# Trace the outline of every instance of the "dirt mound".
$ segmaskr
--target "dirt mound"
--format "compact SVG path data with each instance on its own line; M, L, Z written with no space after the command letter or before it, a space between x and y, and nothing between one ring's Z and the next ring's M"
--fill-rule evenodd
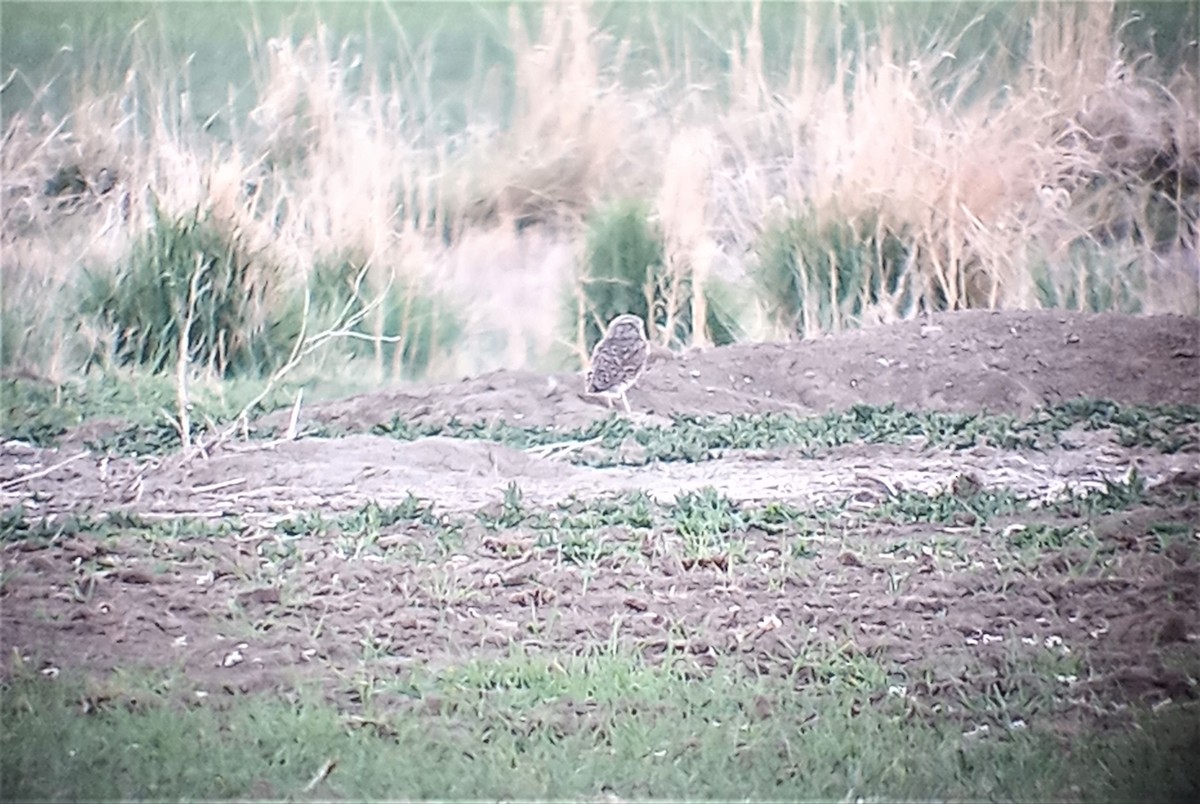
M713 488L736 500L779 500L802 506L829 504L851 495L863 499L886 498L889 487L937 494L963 472L1031 498L1050 498L1069 489L1104 489L1107 480L1127 477L1134 468L1152 488L1196 468L1194 453L1163 454L1150 449L1120 449L1108 435L1065 447L1020 453L980 445L968 451L913 445L858 444L835 449L820 457L803 457L790 448L750 451L732 450L713 460L599 468L573 465L557 457L532 454L490 441L434 437L405 442L382 436L355 435L337 439L308 438L293 442L256 441L228 446L204 459L184 460L177 456L141 461L86 454L0 495L6 505L19 502L31 516L61 515L85 509L120 510L160 516L189 516L213 519L233 513L248 522L270 523L300 511L344 512L371 503L397 506L412 495L430 502L440 511L463 513L500 504L510 484L516 483L526 505L541 506L641 489L658 500L670 500L683 493ZM0 448L0 486L60 464L57 450Z
M421 498L438 500L451 509L472 509L497 499L509 479L516 478L554 498L565 487L583 486L594 471L544 460L495 442L435 437L406 442L380 436L355 435L337 439L311 438L293 442L252 443L224 450L208 460L167 467L147 480L146 491L164 507L177 509L184 498L203 508L204 499L188 492L197 488L224 491L235 480L245 503L255 501L252 509L285 512L317 506L327 510L355 507L370 501L393 505L411 494Z
M1200 321L1180 316L1138 317L1116 314L1097 315L1051 311L994 312L970 311L935 315L930 319L848 332L802 342L733 345L657 359L629 397L636 414L666 417L679 414L740 414L780 410L807 414L847 408L855 404L894 405L912 409L1025 413L1034 408L1080 397L1104 398L1131 404L1200 403ZM414 422L479 421L575 428L610 414L603 402L582 396L580 376L503 370L459 382L373 393L305 408L305 423L357 430L398 417ZM277 427L287 414L275 414L264 421Z
M63 513L87 506L212 517L231 510L253 520L274 518L308 508L345 511L372 501L395 505L414 493L445 510L465 511L496 503L514 481L533 505L639 488L667 498L680 491L712 486L737 499L779 498L806 504L844 493L864 476L887 475L911 488L935 491L964 469L986 476L1006 465L995 451L922 450L918 456L870 445L805 462L800 473L786 451L770 455L728 454L717 460L596 471L540 450L526 452L489 441L436 437L409 442L360 433L345 437L228 444L200 461L171 456L142 460L81 456L1 496L33 513ZM1156 404L1200 402L1198 321L1179 317L1090 316L1055 312L1000 313L968 312L797 343L751 344L697 351L658 360L630 395L635 419L657 421L673 414L730 414L777 410L808 414L870 403L928 410L1016 412L1077 397L1107 398L1125 403ZM416 423L493 421L578 428L611 414L603 403L582 396L579 376L501 371L463 382L378 392L305 409L306 425L358 431L395 418ZM1146 477L1166 477L1194 463L1188 455L1109 453L1110 443L1080 444L1021 457L1027 478L1016 470L997 480L1026 494L1103 482L1095 473L1122 478L1135 464ZM48 469L63 458L59 451L0 448L0 484Z

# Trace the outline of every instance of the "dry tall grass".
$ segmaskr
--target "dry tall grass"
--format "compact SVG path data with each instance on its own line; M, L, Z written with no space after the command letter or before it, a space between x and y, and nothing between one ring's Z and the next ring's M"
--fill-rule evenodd
M998 56L957 54L956 31L942 32L933 45L911 44L887 21L827 61L818 46L847 23L836 5L803 6L786 71L767 69L758 3L744 28L727 33L727 72L658 43L643 49L598 26L588 5L548 3L533 31L514 9L507 22L514 71L496 68L467 91L468 126L450 131L428 81L438 42L408 43L400 18L384 34L406 43L396 64L333 40L326 29L270 36L251 30L254 111L239 119L234 99L220 112L230 134L219 138L191 111L189 66L170 63L151 24L119 43L133 68L115 75L117 60L97 44L81 69L36 90L29 108L8 110L0 167L3 171L3 360L6 368L63 378L105 337L74 313L81 271L109 271L150 223L153 203L172 214L201 209L263 254L263 305L282 304L322 262L348 258L368 267L369 295L402 283L449 292L464 312L466 327L460 348L435 360L434 374L451 375L494 367L544 364L572 335L562 331L562 300L578 277L584 220L597 205L621 198L654 199L670 268L702 284L711 276L750 289L764 228L797 216L870 227L905 239L910 255L898 292L864 299L858 321L898 320L931 308L1067 306L1197 314L1200 118L1195 56L1167 75L1149 54L1124 51L1111 4L1046 4L1011 29L1024 45ZM755 337L783 336L753 304L745 304L741 328ZM383 378L384 306L376 308L374 378ZM50 114L49 89L67 93L69 113ZM496 98L506 86L514 100L506 123ZM691 320L704 321L704 293L695 293ZM633 54L656 63L635 76Z

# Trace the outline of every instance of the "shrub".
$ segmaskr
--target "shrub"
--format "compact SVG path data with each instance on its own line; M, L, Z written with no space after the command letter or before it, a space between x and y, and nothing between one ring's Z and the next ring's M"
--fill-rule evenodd
M889 313L900 314L910 311L916 301L906 277L910 250L902 238L869 219L865 222L839 221L821 224L812 212L766 228L758 244L759 262L755 280L768 317L775 326L790 333L810 334L860 325L868 309L883 307Z
M251 253L238 231L227 231L208 212L193 211L172 219L154 205L150 230L134 244L128 257L111 272L86 271L79 311L100 332L99 343L94 344L88 365L108 361L121 365L137 365L158 372L176 362L182 333L190 317L190 327L185 339L190 361L212 367L221 376L253 374L276 362L287 347L263 337L266 327L265 297L276 270L258 254Z
M1143 261L1133 251L1123 254L1117 249L1105 248L1086 238L1080 238L1070 244L1065 258L1059 261L1047 261L1033 267L1032 273L1039 303L1044 308L1061 308L1091 312L1119 312L1138 314L1143 312L1143 302L1147 297L1147 287L1150 283Z
M573 319L576 333L589 349L602 337L605 324L621 313L633 313L646 319L651 339L670 346L682 346L693 341L692 305L693 281L687 268L671 271L664 263L664 241L660 228L650 220L647 208L642 202L626 201L617 203L593 216L589 222L586 238L586 274L580 284L580 303L575 305ZM738 330L730 310L729 297L718 284L711 283L704 288L707 304L706 327L710 339L718 345L732 343L737 339Z
M323 261L314 266L308 281L309 307L306 331L310 335L322 329L343 328L348 321L347 335L332 345L334 353L355 358L374 358L379 376L397 379L421 377L440 353L448 352L461 336L463 322L443 297L424 288L416 280L401 278L380 289L373 288L364 269L365 262L361 257L350 255ZM303 290L297 292L272 328L272 341L293 345L302 328L304 310ZM386 294L373 309L368 310L376 293Z

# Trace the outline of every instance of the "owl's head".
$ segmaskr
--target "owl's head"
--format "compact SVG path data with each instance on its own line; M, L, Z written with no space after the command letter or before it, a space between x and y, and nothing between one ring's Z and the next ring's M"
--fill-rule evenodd
M635 339L645 339L645 325L642 317L632 314L622 314L613 319L608 325L605 337L618 340Z

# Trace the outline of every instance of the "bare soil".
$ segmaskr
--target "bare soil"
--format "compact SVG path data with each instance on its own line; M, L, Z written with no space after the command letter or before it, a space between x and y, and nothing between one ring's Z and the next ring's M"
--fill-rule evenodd
M364 678L390 678L408 668L504 654L519 645L527 652L583 651L617 642L653 659L682 654L702 666L734 654L763 672L789 672L815 649L869 656L922 681L900 693L946 714L972 695L1010 694L1025 682L1010 675L1014 655L1060 679L1065 709L1094 714L1125 700L1195 697L1187 669L1200 659L1200 568L1196 506L1171 492L1196 487L1198 456L1122 447L1105 431L1081 432L1062 448L1044 451L944 450L917 445L850 445L810 459L793 450L729 451L712 461L594 469L488 442L435 437L406 442L370 435L227 444L206 457L133 460L87 453L70 441L55 451L9 443L0 448L0 502L32 516L126 511L154 519L239 519L238 529L226 537L148 537L138 530L99 539L86 535L5 543L0 650L46 666L100 672L127 666L176 667L206 691L246 691L320 676L345 696ZM661 423L678 414L732 414L773 410L812 414L868 402L917 409L1019 413L1082 396L1133 404L1200 403L1200 327L1194 318L972 311L797 343L741 345L660 358L629 396L636 419ZM745 505L781 500L805 509L849 498L866 507L910 488L935 493L965 474L985 485L1044 497L1124 479L1136 467L1151 493L1146 503L1088 521L1069 513L1039 513L1035 526L1090 529L1088 544L1024 552L999 535L1030 526L1029 517L989 525L867 522L814 534L799 555L796 534L751 528L738 535L740 550L718 561L688 558L677 532L599 528L586 539L612 548L591 562L571 561L534 526L488 529L474 514L498 508L509 483L517 482L531 511L640 488L661 501L710 485ZM304 425L361 431L397 416L413 422L496 421L574 429L611 414L601 402L580 395L580 377L504 371L453 383L384 391L305 409ZM363 550L318 533L284 536L269 526L286 516L353 511L367 502L398 504L412 494L431 502L438 523L394 525Z

